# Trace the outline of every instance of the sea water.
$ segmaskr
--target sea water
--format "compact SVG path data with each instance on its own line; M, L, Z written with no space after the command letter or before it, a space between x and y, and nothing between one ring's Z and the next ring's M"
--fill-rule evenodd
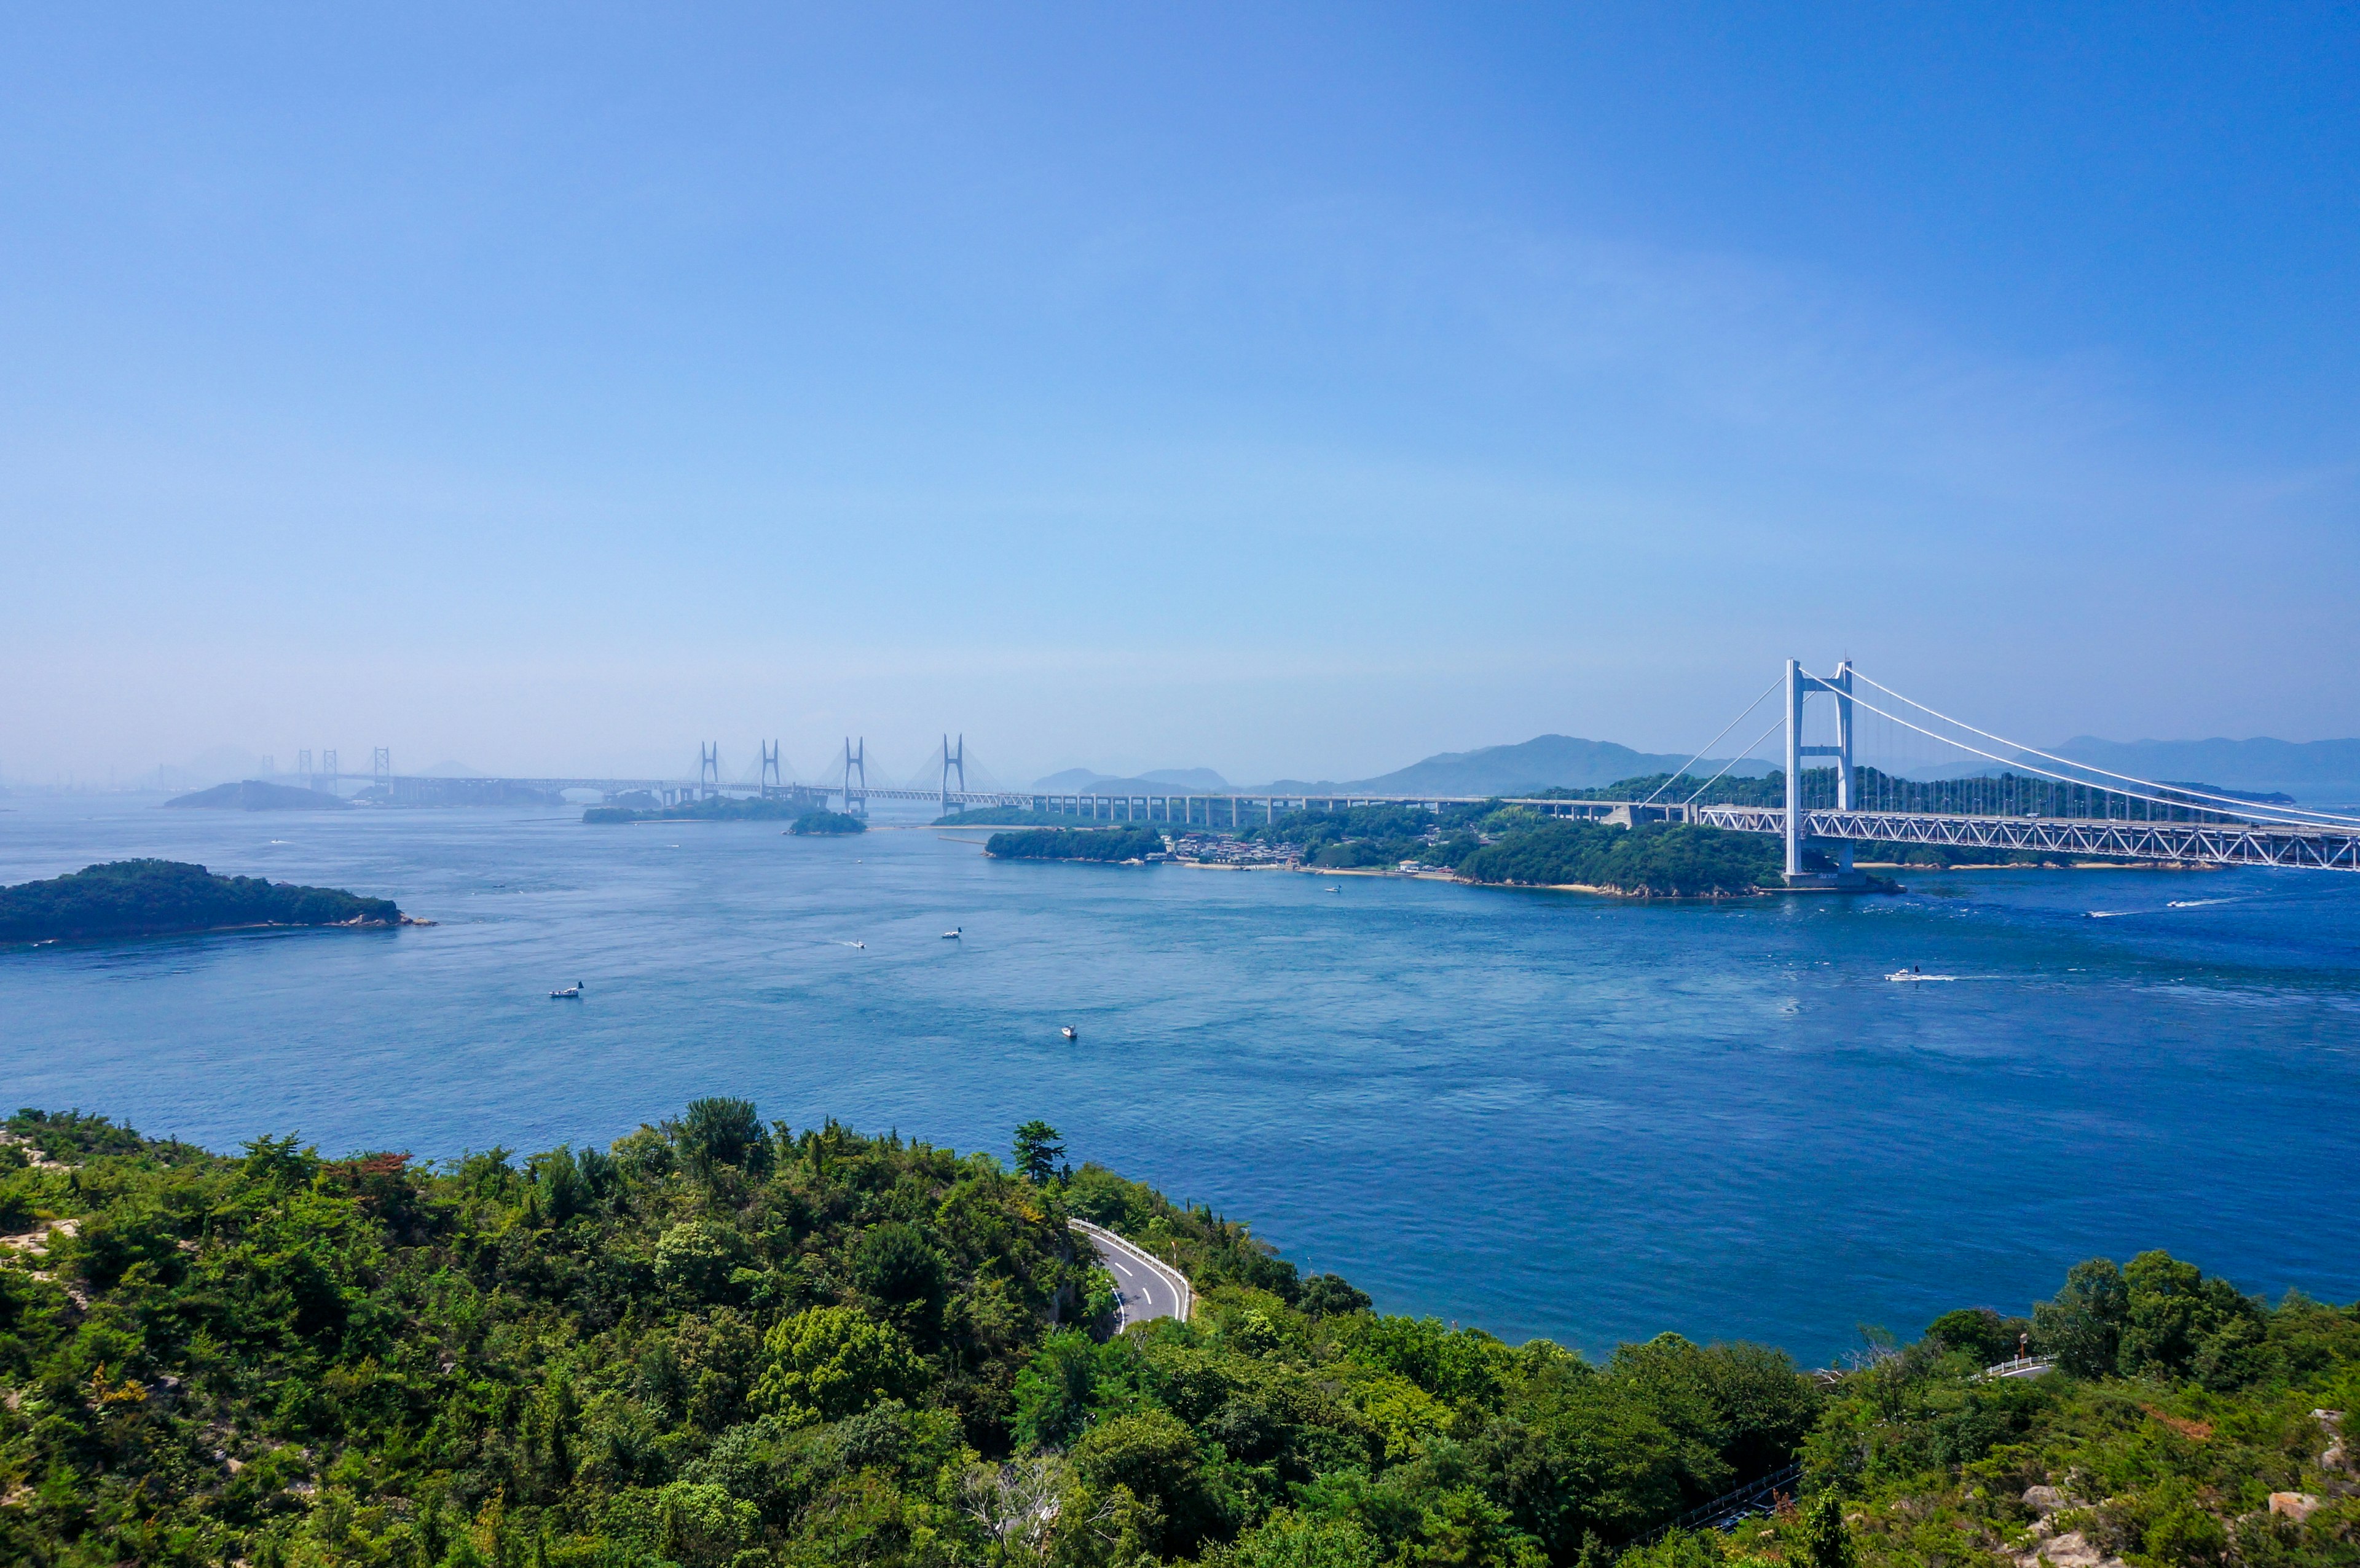
M82 1107L227 1151L259 1134L298 1131L326 1152L404 1148L422 1157L604 1142L706 1094L739 1094L795 1127L826 1118L957 1148L1004 1151L1019 1121L1054 1123L1076 1161L1095 1160L1244 1221L1306 1269L1340 1271L1390 1309L1599 1350L1660 1332L1767 1340L1823 1365L1874 1324L1907 1336L1961 1304L2021 1311L2081 1258L2166 1247L2256 1291L2360 1297L2360 877L2305 872L1992 871L1907 874L1903 895L1645 902L1393 878L990 861L977 833L917 828L798 839L770 824L584 826L577 811L389 811L250 815L17 796L0 815L0 881L141 854L391 898L434 926L389 931L246 932L0 952L0 1096L8 1106Z

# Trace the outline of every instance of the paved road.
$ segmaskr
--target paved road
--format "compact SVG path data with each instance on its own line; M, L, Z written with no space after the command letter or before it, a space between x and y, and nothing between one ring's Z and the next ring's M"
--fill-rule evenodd
M1177 1270L1103 1227L1076 1218L1068 1224L1091 1240L1119 1288L1119 1327L1164 1317L1187 1319L1193 1305L1193 1292Z

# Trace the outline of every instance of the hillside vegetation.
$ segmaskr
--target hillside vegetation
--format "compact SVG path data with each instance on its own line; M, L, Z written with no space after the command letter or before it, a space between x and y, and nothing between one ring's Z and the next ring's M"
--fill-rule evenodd
M1628 828L1582 821L1542 821L1505 835L1467 855L1457 866L1458 874L1470 881L1531 886L1587 886L1642 896L1743 896L1779 883L1783 868L1783 844L1770 836L1683 824L1644 824Z
M792 834L827 836L856 834L866 833L868 824L864 819L856 814L818 810L807 811L796 818L790 830Z
M214 875L202 866L156 859L137 859L92 866L80 872L0 888L0 942L29 942L180 933L261 925L311 927L340 925L384 926L398 923L401 915L394 901L331 889Z
M259 1137L229 1159L76 1114L18 1113L0 1150L0 1561L46 1567L110 1563L740 1568L900 1563L1142 1568L1153 1560L1264 1568L1477 1565L1699 1568L1724 1562L1814 1568L2032 1568L2042 1541L2060 1568L2117 1553L2139 1568L2275 1568L2355 1562L2353 1479L2314 1410L2360 1394L2360 1314L2294 1299L2270 1308L2159 1254L2081 1267L2030 1321L1957 1312L1906 1349L1874 1342L1851 1371L1805 1376L1776 1350L1660 1336L1594 1364L1566 1349L1370 1312L1368 1298L1332 1274L1306 1279L1244 1229L1091 1165L1071 1173L1045 1125L1020 1128L1017 1167L894 1138L763 1124L748 1103L716 1098L598 1149L482 1153L432 1166L390 1152L327 1160L292 1137ZM1110 1286L1065 1222L1076 1214L1110 1226L1183 1268L1199 1290L1196 1317L1110 1334ZM1800 1456L1802 1507L1721 1533L1652 1535L1688 1508ZM2055 1376L2016 1382L1978 1377L2025 1334L2063 1359ZM2302 1520L2263 1512L2277 1491L2302 1492Z
M1164 853L1165 845L1160 831L1137 825L1090 829L1055 829L993 833L985 845L987 855L1011 860L1020 858L1098 862L1120 862Z

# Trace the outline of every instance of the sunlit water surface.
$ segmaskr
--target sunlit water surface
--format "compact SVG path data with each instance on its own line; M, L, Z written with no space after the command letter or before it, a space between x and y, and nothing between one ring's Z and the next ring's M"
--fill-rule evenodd
M0 1094L9 1105L85 1106L216 1148L292 1127L330 1152L391 1146L430 1155L606 1140L704 1094L740 1094L796 1126L828 1116L957 1147L1003 1149L1017 1121L1043 1116L1087 1158L1244 1219L1303 1266L1346 1273L1384 1306L1598 1349L1663 1330L1770 1340L1822 1363L1872 1323L1907 1334L1961 1303L2022 1309L2081 1257L2166 1247L2256 1290L2360 1297L2360 879L2333 873L1988 872L1911 876L1904 897L1648 904L1392 879L989 862L976 842L923 829L812 841L757 824L585 828L571 812L355 811L324 818L17 799L0 813L0 879L14 881L137 854L388 896L438 925L393 932L246 933L0 953ZM1908 964L1955 979L1905 985L1883 977Z

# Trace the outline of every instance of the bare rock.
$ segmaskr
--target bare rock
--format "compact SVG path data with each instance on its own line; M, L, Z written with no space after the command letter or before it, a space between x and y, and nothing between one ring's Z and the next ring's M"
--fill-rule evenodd
M2022 1501L2037 1514L2045 1517L2066 1506L2067 1502L2063 1493L2055 1486L2042 1485L2029 1487L2023 1494Z
M2268 1513L2300 1523L2308 1519L2322 1504L2322 1498L2311 1495L2295 1492L2275 1492L2268 1496Z
M2108 1554L2091 1542L2081 1531L2073 1530L2038 1543L2014 1556L2018 1568L2127 1568L2122 1559Z

